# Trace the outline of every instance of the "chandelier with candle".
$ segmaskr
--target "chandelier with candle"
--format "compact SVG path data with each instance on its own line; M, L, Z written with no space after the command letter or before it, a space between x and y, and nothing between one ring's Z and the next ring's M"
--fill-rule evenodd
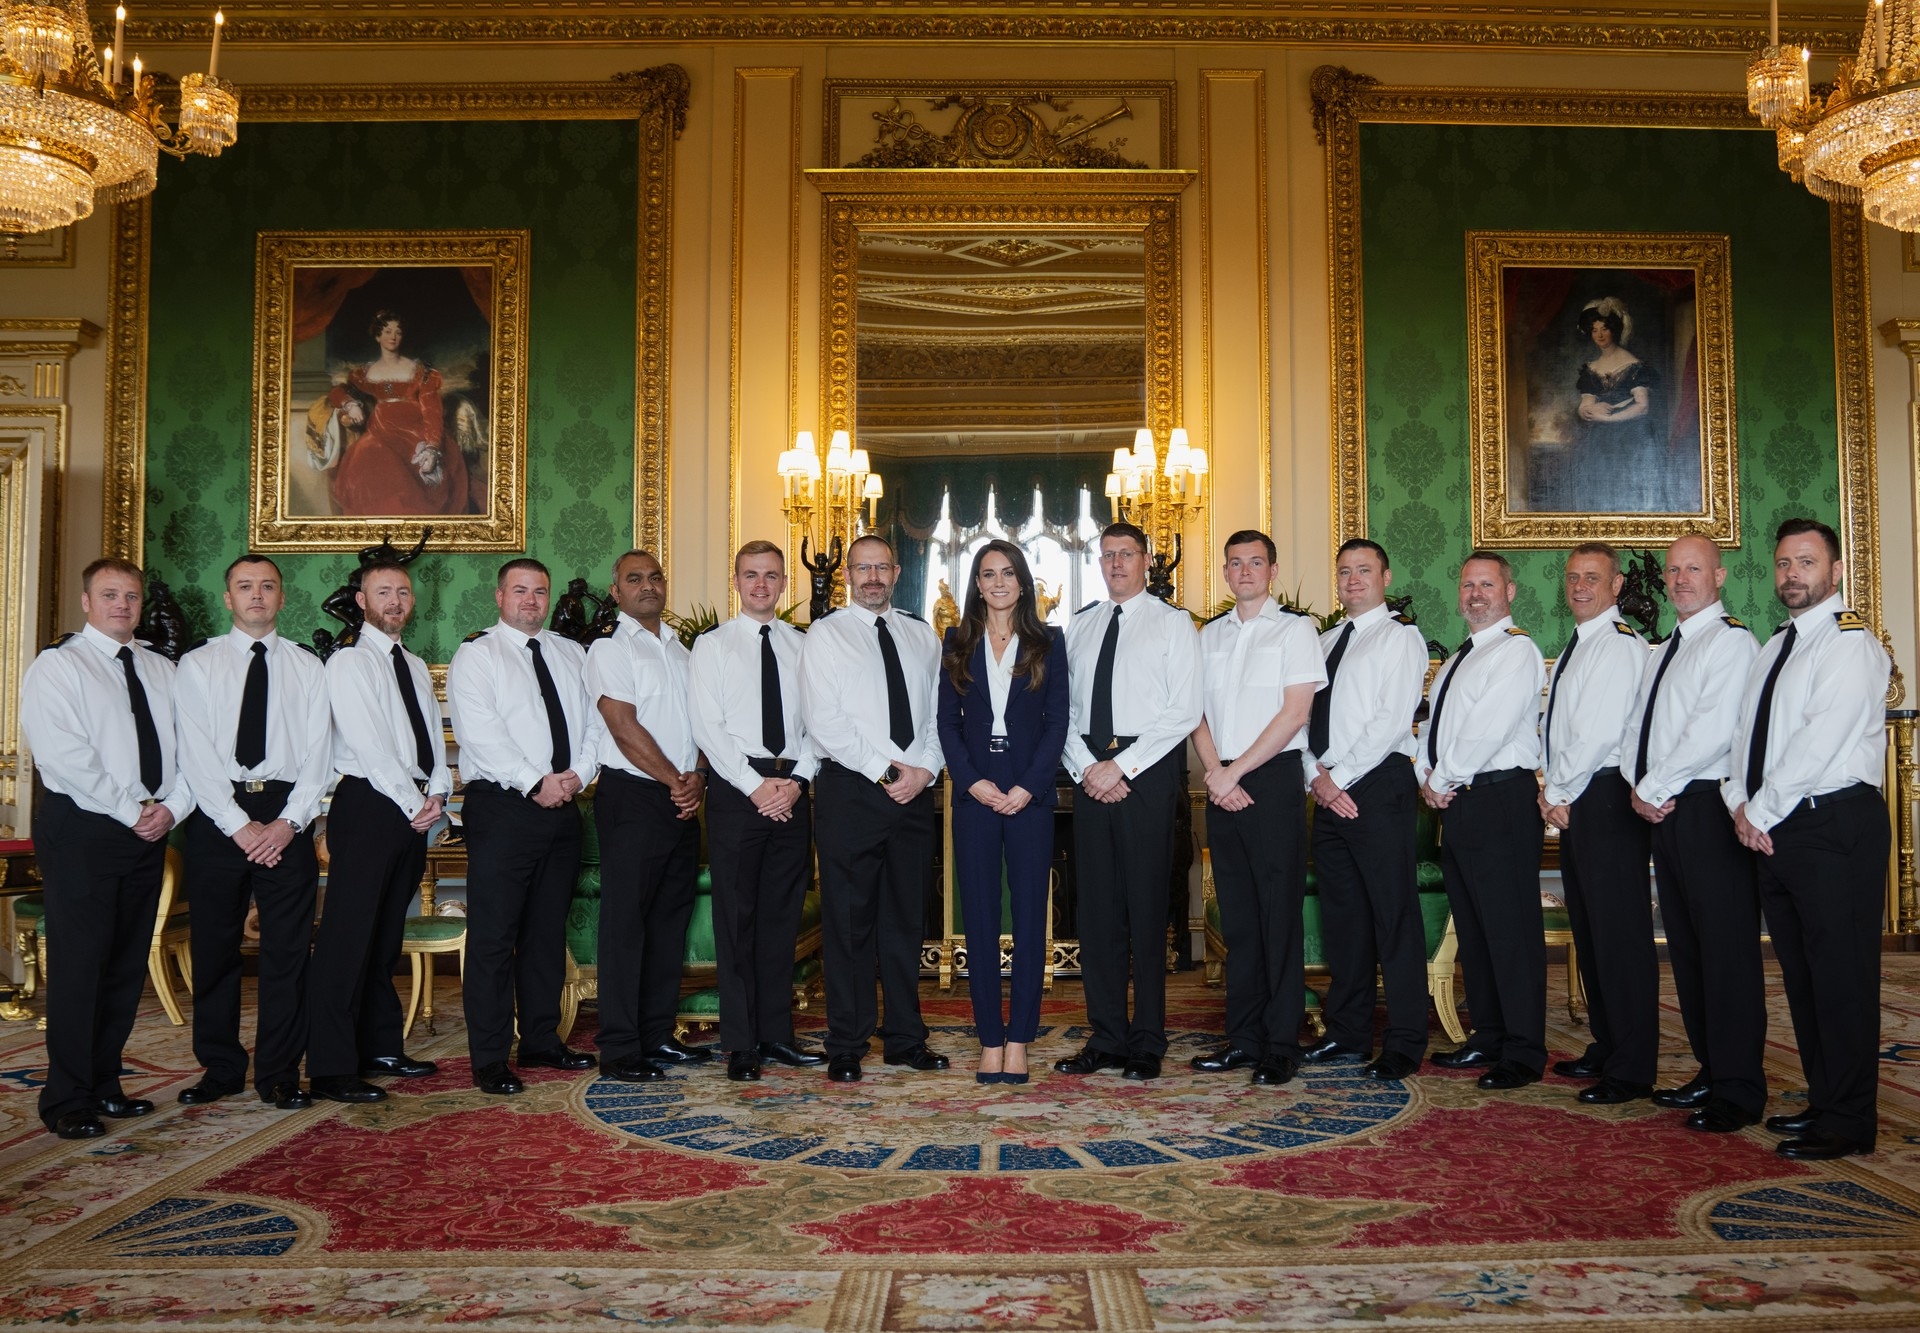
M1130 521L1144 530L1158 543L1179 532L1190 517L1197 516L1204 504L1209 465L1206 449L1191 445L1185 428L1176 427L1170 430L1164 460L1157 452L1152 431L1143 427L1136 431L1133 447L1114 450L1112 470L1106 476L1105 492L1115 521Z
M794 448L780 452L776 466L783 483L783 510L794 535L809 537L817 550L826 551L837 538L844 549L857 536L874 529L878 502L885 492L881 477L872 471L867 450L853 448L849 431L834 430L823 458L810 431L797 431Z
M1777 134L1779 166L1819 198L1860 205L1867 219L1904 231L1920 231L1920 0L1872 0L1855 55L1840 61L1833 90L1823 98L1812 95L1807 72L1809 49L1783 46L1778 39L1778 0L1770 0L1770 43L1748 66L1749 109Z
M117 8L114 45L96 54L83 0L0 1L0 233L32 233L65 226L92 213L97 197L114 204L144 197L156 187L158 154L217 156L236 141L239 104L235 86L216 77L223 15L214 15L212 54L206 74L190 73L180 78L178 128L170 130L155 103L155 77L124 51L125 8Z

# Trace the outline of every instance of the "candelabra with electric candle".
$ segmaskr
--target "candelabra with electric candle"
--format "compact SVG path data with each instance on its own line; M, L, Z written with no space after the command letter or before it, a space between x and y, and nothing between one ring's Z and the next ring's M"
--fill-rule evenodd
M810 431L797 432L794 447L780 453L777 465L783 488L782 508L788 524L788 547L813 576L812 616L816 618L830 607L845 604L844 583L833 577L853 539L875 528L878 502L885 492L881 477L872 471L867 450L853 447L849 430L833 430L823 455Z
M1145 531L1154 550L1150 590L1168 600L1173 596L1174 572L1180 561L1183 534L1188 524L1203 517L1210 464L1205 448L1191 445L1186 429L1176 426L1168 432L1164 453L1157 448L1151 429L1137 429L1132 449L1116 449L1104 488L1115 521L1129 521Z

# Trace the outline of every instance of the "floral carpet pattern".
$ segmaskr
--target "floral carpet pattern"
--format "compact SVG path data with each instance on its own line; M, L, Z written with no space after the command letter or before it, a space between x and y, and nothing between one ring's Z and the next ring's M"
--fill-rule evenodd
M861 1084L831 1085L817 1072L770 1067L760 1084L731 1084L711 1065L638 1086L541 1069L516 1099L487 1098L472 1088L454 980L439 982L440 1033L415 1032L412 1049L441 1062L436 1077L391 1083L388 1102L283 1114L246 1096L185 1110L174 1096L196 1078L188 1034L150 1005L129 1048L126 1086L162 1108L91 1143L63 1143L40 1132L33 1110L45 1053L31 1023L0 1026L0 1324L102 1328L433 1327L570 1330L615 1322L654 1328L874 1330L1546 1329L1579 1320L1638 1330L1709 1322L1751 1329L1920 1328L1920 956L1894 954L1885 963L1880 1152L1832 1164L1781 1160L1763 1130L1707 1137L1647 1103L1586 1108L1563 1079L1498 1096L1431 1067L1404 1083L1370 1083L1350 1064L1319 1065L1277 1090L1188 1071L1186 1058L1217 1040L1222 999L1193 976L1172 979L1167 1076L1148 1084L1057 1076L1044 1064L1085 1040L1077 986L1063 981L1049 998L1028 1086L977 1086L965 999L927 989L926 1017L954 1069L919 1075L869 1061ZM1769 1069L1775 1109L1803 1105L1804 1092L1775 975ZM1692 1075L1668 993L1662 1079ZM1556 1056L1585 1046L1558 993L1549 1017Z

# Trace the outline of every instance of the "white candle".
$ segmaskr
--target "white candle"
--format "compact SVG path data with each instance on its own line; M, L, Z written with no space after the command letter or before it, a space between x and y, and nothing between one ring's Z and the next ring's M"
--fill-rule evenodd
M112 82L117 88L122 76L122 66L123 32L126 13L124 6L118 6L116 10L116 19L112 55Z
M215 11L212 44L207 78L210 83L216 79L221 37L224 23L223 12Z
M1770 0L1769 39L1769 46L1778 46L1779 42L1778 27L1778 0Z
M1875 0L1875 68L1884 68L1887 62L1887 50L1884 0Z
M137 96L142 75L142 60L137 54L132 61L133 85Z

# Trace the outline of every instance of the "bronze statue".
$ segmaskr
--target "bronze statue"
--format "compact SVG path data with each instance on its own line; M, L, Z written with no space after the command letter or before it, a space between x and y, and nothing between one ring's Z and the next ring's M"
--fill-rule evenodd
M337 635L323 627L313 630L312 639L316 653L325 661L334 651L355 643L365 616L356 599L364 570L373 563L396 563L403 566L411 564L424 552L432 531L431 526L423 526L420 538L410 550L403 554L388 538L375 545L363 548L358 553L358 565L349 575L347 583L334 591L322 602L322 610L346 627Z
M1182 540L1179 532L1172 536L1173 552L1170 559L1165 552L1154 552L1150 559L1147 592L1163 601L1171 602L1174 591L1173 575L1182 558Z
M823 618L832 611L833 580L842 563L843 552L841 538L835 535L827 552L817 557L810 555L808 538L803 536L799 561L811 574L811 592L809 606L809 622Z
M589 590L587 579L577 577L570 580L566 591L555 602L550 624L555 633L583 644L590 644L618 615L618 605L610 598L603 598Z
M190 645L188 622L184 611L163 580L153 576L149 583L141 621L134 636L176 664Z
M1621 616L1635 625L1650 642L1660 642L1657 634L1661 600L1665 598L1663 559L1653 551L1622 552L1624 557L1622 566L1623 584L1618 600Z

